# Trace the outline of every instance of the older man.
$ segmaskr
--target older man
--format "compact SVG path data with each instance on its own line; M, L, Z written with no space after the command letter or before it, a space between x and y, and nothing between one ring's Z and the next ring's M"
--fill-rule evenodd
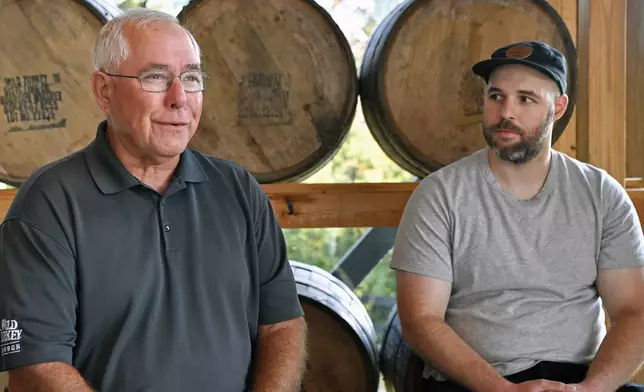
M496 50L490 58L474 65L473 71L487 82L484 102L483 135L489 146L424 178L411 197L402 218L391 264L397 271L397 299L404 338L426 360L430 391L533 392L546 391L611 392L643 389L634 385L625 385L644 360L644 241L636 209L622 186L604 171L551 149L553 123L563 115L568 105L566 60L559 51L541 42L518 42ZM612 326L606 335L602 303L608 312Z
M170 15L150 10L133 10L107 23L98 36L94 53L95 71L90 78L96 101L108 119L99 124L95 140L87 148L37 171L20 189L0 229L0 317L2 321L1 371L8 370L10 392L151 391L296 391L300 383L305 351L305 325L281 230L267 198L251 175L239 166L186 148L199 125L206 75L201 71L199 48L193 37Z

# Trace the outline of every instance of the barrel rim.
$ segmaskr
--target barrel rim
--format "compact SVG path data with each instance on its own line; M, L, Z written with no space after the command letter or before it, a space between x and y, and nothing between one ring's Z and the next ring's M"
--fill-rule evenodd
M349 74L349 84L346 89L345 103L342 107L342 111L338 117L341 121L340 127L341 131L331 146L320 142L320 147L298 164L288 166L276 171L265 173L259 173L248 171L262 184L300 182L310 177L319 171L331 161L343 146L348 136L355 118L359 96L359 80L356 60L346 36L329 12L314 0L301 0L311 6L325 21L330 28L344 56ZM187 24L188 20L188 14L208 0L192 0L182 8L177 17L182 25Z
M385 385L391 385L396 392L397 390L405 391L405 380L398 377L396 362L388 361L385 360L385 354L390 354L394 356L390 359L396 359L400 358L400 352L405 348L400 344L395 345L395 352L390 351L391 345L387 343L393 331L396 320L399 320L398 313L398 306L394 304L387 318L385 325L385 331L379 353L379 364Z
M425 164L404 148L404 144L398 132L394 132L398 127L389 108L385 106L386 98L384 91L384 66L391 53L391 44L402 27L401 23L407 15L421 6L420 1L412 0L406 0L395 8L382 20L381 25L386 24L384 37L379 37L378 42L373 43L373 55L369 57L365 55L362 61L360 78L361 92L361 98L366 104L362 105L363 113L372 134L386 154L402 168L414 175L421 178L448 165L432 161L431 157L423 157L430 162ZM559 120L555 122L552 132L552 147L558 141L571 119L578 100L578 52L569 29L557 11L545 0L525 0L542 9L553 22L565 48L564 53L568 67L568 91L569 103L567 109ZM370 38L369 48L372 43ZM366 119L371 117L371 122Z
M19 189L27 180L27 178L26 178L22 180L18 180L11 178L5 178L4 176L0 175L0 183Z
M386 321L385 324L385 332L382 339L383 344L381 348L385 349L384 348L384 342L386 342L391 330L391 328L390 328L393 324L398 313L397 309L397 305L394 305L390 311ZM381 349L380 353L379 354L379 360L382 359L382 358L384 354L384 350Z
M423 166L408 158L408 153L401 147L403 143L396 143L396 135L392 132L387 132L383 130L398 128L392 119L391 124L387 124L384 117L386 108L384 104L384 76L379 80L379 70L384 69L385 60L383 50L395 26L392 20L396 21L412 4L414 0L407 0L397 5L381 22L376 28L367 45L361 66L360 79L362 107L364 118L372 135L385 154L402 168L410 173L422 178L419 174L424 171ZM388 127L392 124L396 126L394 128ZM376 61L366 61L376 59Z
M323 276L327 277L329 282L331 282L345 294L354 301L362 305L364 312L363 311L364 320L367 324L361 324L362 327L368 327L368 330L364 330L365 333L370 336L376 336L375 327L371 318L359 297L352 291L349 288L344 282L329 272L317 266L293 260L289 260L290 264L296 268L310 271ZM314 280L310 286L320 291L324 291L322 287L320 287ZM377 347L376 349L375 355L377 358Z
M349 334L351 339L357 343L358 350L369 359L370 364L373 365L373 374L369 382L375 386L379 385L380 371L379 354L375 329L372 320L360 299L353 291L349 290L346 284L336 277L327 271L317 266L294 260L289 260L290 268L309 272L326 278L328 283L332 283L335 287L339 288L342 293L351 299L353 303L362 304L360 309L363 315L359 316L355 314L336 297L329 296L333 301L344 308L351 317L355 320L361 330L357 332L344 314L340 314L330 306L330 301L327 297L327 302L323 302L318 298L308 296L304 293L297 293L301 301L309 303L316 308L332 316L334 320L339 320L344 328L355 333ZM312 280L301 283L296 280L297 285L307 283L310 287L323 293L327 293L328 286L322 287L316 280ZM364 341L361 335L364 335L367 341Z
M355 332L355 334L363 336L369 341L363 342L369 346L370 355L377 363L378 357L378 348L375 339L375 335L371 335L364 329L364 323L367 322L368 318L360 317L355 317L351 311L357 309L351 309L343 305L340 299L336 298L330 299L332 300L322 298L314 295L309 295L306 293L297 293L302 297L312 301L315 300L320 305L324 306L329 309L333 310L335 315L340 317L343 321L353 329L355 329L343 314L349 315L349 318L357 324L360 330ZM318 288L318 287L312 285L305 287L309 287L321 293L327 294L327 292ZM340 314L339 311L344 311L345 313ZM369 340L370 337L374 338L373 340Z
M391 347L391 345L386 344L391 332L395 329L393 325L401 323L397 305L394 305L391 310L388 316L385 329L386 331L384 335L380 352L379 363L385 385L392 386L394 390L406 391L410 390L417 391L409 382L413 383L414 377L422 377L426 364L422 358L407 342L402 335L402 329L400 328L399 340L395 346L395 352L386 349ZM405 373L400 373L399 363L398 360L402 360L406 364ZM389 362L389 366L383 366L388 363L385 359L386 352L393 356Z

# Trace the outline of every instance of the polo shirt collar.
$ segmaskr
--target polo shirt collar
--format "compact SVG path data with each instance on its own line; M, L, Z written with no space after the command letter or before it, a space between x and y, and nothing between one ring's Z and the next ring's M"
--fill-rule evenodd
M180 177L184 182L196 183L205 182L209 179L196 157L194 152L187 147L180 156L180 160L174 177Z
M97 128L96 138L85 151L86 158L89 170L96 184L104 194L113 194L130 188L142 184L139 180L128 171L113 152L106 137L107 125L107 121L102 121ZM175 173L174 177L179 178L185 182L190 182L195 183L208 181L208 177L199 163L193 152L189 149L185 149L180 156L180 161Z

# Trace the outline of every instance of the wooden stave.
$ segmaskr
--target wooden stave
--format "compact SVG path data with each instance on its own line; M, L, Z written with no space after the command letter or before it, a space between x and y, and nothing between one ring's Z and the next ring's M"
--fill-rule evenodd
M97 17L97 18L103 25L116 16L121 15L123 11L108 0L65 0L81 5ZM23 183L28 179L26 178L17 178L9 176L4 176L0 174L0 182L16 188L21 187ZM95 128L88 129L89 135L95 135ZM34 170L38 169L37 166ZM91 48L89 48L91 53Z
M379 364L387 391L392 392L422 392L426 390L426 382L423 378L424 362L403 339L397 306L394 306L390 313L386 323L385 332L379 355Z
M341 131L338 136L330 140L325 133L320 134L321 146L317 151L302 162L277 170L272 171L270 175L264 175L249 170L260 184L287 183L301 182L316 173L332 160L347 139L350 129L356 114L359 95L359 81L355 57L345 35L329 13L315 0L302 0L318 12L320 16L325 19L341 47L350 71L350 85L347 91L346 104L338 117L343 120L340 125ZM181 23L185 25L189 14L194 9L207 0L191 0L180 12L177 17ZM209 155L215 155L213 151L200 151Z
M398 128L389 110L385 105L386 99L384 95L384 65L390 49L389 41L400 29L399 21L404 21L407 14L412 12L420 3L434 0L405 0L396 7L387 15L376 29L368 43L361 65L359 79L363 115L372 135L386 155L402 168L420 179L452 162L444 164L434 161L429 157L423 157L431 162L427 165L416 158L405 148L404 143L398 133L390 130ZM568 73L568 90L569 104L565 113L554 125L552 135L552 145L560 138L572 116L578 99L578 57L577 50L569 30L558 12L545 0L526 0L543 9L546 14L552 19L567 49L562 53L567 57Z
M367 391L378 391L380 372L375 328L371 319L360 299L342 281L326 271L316 266L296 261L290 260L290 264L295 278L299 298L302 303L309 303L333 316L348 331L353 332L352 337L362 354L362 358L370 368L371 374L364 375L369 385ZM314 334L314 325L308 324L309 336ZM314 280L305 279L308 276L316 276ZM338 305L342 305L344 309L339 312ZM334 293L342 297L342 298L335 297ZM351 302L341 301L345 299ZM330 300L332 297L335 301Z

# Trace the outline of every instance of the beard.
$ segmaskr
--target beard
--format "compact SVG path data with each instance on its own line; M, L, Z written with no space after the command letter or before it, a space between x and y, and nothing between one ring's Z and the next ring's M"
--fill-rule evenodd
M488 125L483 124L483 135L488 145L496 154L499 159L518 165L528 162L540 153L544 145L545 140L549 136L550 126L554 117L554 108L550 108L546 119L540 124L529 132L519 127L504 117L498 124ZM495 141L494 134L498 129L510 130L516 132L521 139L513 145L501 146Z

